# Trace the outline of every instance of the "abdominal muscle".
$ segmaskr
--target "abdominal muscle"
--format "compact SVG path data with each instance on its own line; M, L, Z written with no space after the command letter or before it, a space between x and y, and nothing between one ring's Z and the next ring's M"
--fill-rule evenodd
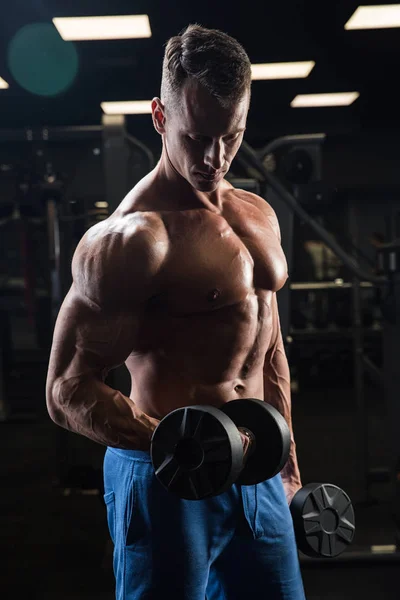
M149 416L154 418L161 419L173 410L186 406L201 405L213 406L219 408L225 403L235 399L244 398L255 398L263 400L263 378L261 369L245 381L239 378L212 384L208 384L196 381L181 380L176 373L166 375L161 373L158 377L155 370L154 379L147 383L147 386L138 388L137 381L138 370L127 368L132 376L135 372L135 383L133 383L130 396L139 409Z
M271 324L270 311L264 300L255 295L240 304L190 316L152 315L142 330L141 337L146 340L141 351L132 353L126 362L132 383L130 397L139 409L154 418L160 419L173 410L186 406L205 405L220 407L227 402L240 398L255 398L263 400L263 371L264 359L271 337Z

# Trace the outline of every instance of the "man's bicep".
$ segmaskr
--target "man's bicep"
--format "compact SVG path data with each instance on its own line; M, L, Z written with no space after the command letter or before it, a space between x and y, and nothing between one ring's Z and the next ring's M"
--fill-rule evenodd
M138 316L135 310L130 312L113 310L112 312L97 305L77 291L73 284L60 309L55 328L49 366L49 378L54 379L59 377L68 378L78 377L83 378L90 376L100 377L109 370L123 363L132 351L138 324Z
M62 306L56 323L51 359L54 370L68 376L80 376L81 371L99 375L125 362L134 347L139 322L147 301L157 290L157 275L163 261L166 250L163 243L159 244L150 223L141 224L140 218L139 223L115 224L115 231L103 225L95 226L83 236L74 255L72 263L73 284Z

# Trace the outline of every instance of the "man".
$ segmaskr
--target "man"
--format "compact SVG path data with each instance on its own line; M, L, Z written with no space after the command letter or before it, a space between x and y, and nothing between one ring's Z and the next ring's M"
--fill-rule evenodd
M287 280L287 267L280 243L278 222L272 209L262 198L232 187L224 178L243 139L250 99L251 69L247 54L238 42L220 31L208 30L196 25L168 41L165 53L161 97L152 100L152 123L162 138L163 148L159 164L130 192L110 218L91 228L81 240L72 262L73 284L58 315L48 373L47 403L50 416L59 425L108 447L104 463L105 493L109 528L114 544L114 566L117 600L159 599L210 600L258 598L273 600L301 600L304 595L288 502L301 485L293 436L289 460L281 475L256 486L233 486L226 494L195 502L177 498L163 489L153 473L149 451L153 431L163 417L176 408L194 404L218 407L236 398L259 398L271 403L285 416L292 433L289 372L280 330L276 293ZM133 380L129 398L104 384L108 371L125 362ZM245 452L249 440L243 435Z

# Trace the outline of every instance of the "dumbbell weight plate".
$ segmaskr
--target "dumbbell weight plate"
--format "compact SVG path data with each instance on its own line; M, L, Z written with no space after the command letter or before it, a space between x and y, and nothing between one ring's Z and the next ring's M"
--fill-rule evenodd
M182 498L190 500L198 500L220 494L230 488L240 473L243 463L243 444L237 428L227 416L219 410L209 406L192 406L178 409L164 417L154 432L151 443L151 457L156 477L167 490Z
M221 410L232 419L236 426L249 429L254 435L256 440L254 450L246 461L237 483L243 485L253 485L271 478L280 472L286 463L289 455L290 447L290 432L286 421L277 410L266 402L256 399L240 399L225 403Z
M355 533L355 519L354 510L349 496L341 489L334 484L307 484L298 491L292 500L290 507L294 525L298 549L307 556L331 558L342 554L352 541Z

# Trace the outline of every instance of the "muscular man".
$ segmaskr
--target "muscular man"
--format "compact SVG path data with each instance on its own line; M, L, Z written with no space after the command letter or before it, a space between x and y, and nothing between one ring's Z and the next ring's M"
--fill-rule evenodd
M109 528L114 544L114 566L117 600L164 599L184 600L265 598L269 600L302 600L304 595L288 502L301 485L293 436L289 460L282 474L255 486L235 486L219 496L194 502L177 498L163 489L153 473L149 451L151 436L160 419L174 409L188 405L210 405L217 408L234 399L257 398L273 404L285 417L292 432L289 371L281 336L276 295L287 279L287 267L280 243L279 227L274 212L264 199L233 187L224 178L243 140L250 100L251 68L248 56L238 42L220 31L208 30L196 25L168 41L164 57L161 96L152 101L153 124L162 139L162 154L158 166L136 185L107 220L95 225L83 237L72 260L73 284L62 305L56 324L47 381L47 403L50 416L60 426L107 446L104 463L105 495ZM108 371L125 362L132 380L129 398L105 383Z

